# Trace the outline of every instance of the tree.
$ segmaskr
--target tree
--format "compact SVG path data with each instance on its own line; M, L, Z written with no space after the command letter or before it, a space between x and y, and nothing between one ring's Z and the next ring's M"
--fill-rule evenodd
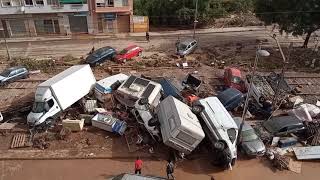
M320 0L303 0L305 1L299 0L257 0L255 8L257 17L263 21L268 25L275 23L279 25L281 33L285 32L287 33L291 33L295 36L300 35L307 35L304 42L303 47L307 47L311 34L320 28Z
M140 15L149 16L150 23L154 25L174 25L176 26L193 24L195 8L195 4L196 0L134 0L134 15ZM199 24L205 24L217 18L226 16L231 13L239 13L248 11L253 9L253 2L256 0L198 0L198 18Z

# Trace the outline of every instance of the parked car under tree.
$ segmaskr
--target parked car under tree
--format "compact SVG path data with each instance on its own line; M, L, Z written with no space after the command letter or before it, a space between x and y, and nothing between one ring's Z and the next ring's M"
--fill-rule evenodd
M29 72L25 67L21 67L17 66L18 67L12 67L5 70L1 73L0 74L0 84L1 86L5 86L10 83L20 79L24 79L29 77Z

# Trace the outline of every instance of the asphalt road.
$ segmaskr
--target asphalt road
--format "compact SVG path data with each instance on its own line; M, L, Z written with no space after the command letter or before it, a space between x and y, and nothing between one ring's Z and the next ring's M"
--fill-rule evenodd
M162 51L169 52L174 50L174 44L178 37L177 35L162 35L164 36L150 37L151 41L147 43L144 37L134 37L115 39L117 38L103 39L93 39L89 36L84 39L59 40L51 41L23 42L19 42L9 43L9 49L12 56L36 57L63 56L68 54L79 57L84 56L90 51L94 45L96 49L105 46L111 46L119 50L128 46L128 45L135 44L142 46L146 51L153 52ZM265 40L264 44L268 45L269 44L274 45L275 41L270 37L271 33L267 31L248 31L244 32L236 32L216 33L198 34L196 38L199 40L199 47L212 46L234 46L240 43L255 46L257 39L261 40ZM285 43L290 41L299 42L302 40L292 37L279 36L281 42ZM0 55L6 55L6 51L3 42L0 46ZM181 39L188 37L181 35Z
M49 160L27 161L0 161L0 180L18 180L22 179L27 180L69 180L73 179L80 180L93 180L106 179L115 175L120 174L125 172L132 173L134 166L133 160L127 160L124 159L120 160ZM303 162L301 175L288 171L276 171L271 169L268 161L255 159L243 161L238 161L233 170L227 170L223 171L215 168L205 159L199 159L201 160L186 161L179 163L175 171L176 179L189 180L209 180L211 175L217 180L282 180L286 179L295 180L300 180L304 179L309 180L314 180L318 179L319 164L315 162ZM153 160L144 160L142 172L143 175L152 175L166 177L165 168L166 162L162 160L161 161Z

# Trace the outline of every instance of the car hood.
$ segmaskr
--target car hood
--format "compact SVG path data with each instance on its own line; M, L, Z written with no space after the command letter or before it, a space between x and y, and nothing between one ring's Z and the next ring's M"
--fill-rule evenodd
M1 80L6 79L6 77L0 76L0 81L3 81Z
M259 152L262 153L260 152L265 152L265 146L263 142L259 139L255 139L257 140L247 141L242 142L242 145L245 150L247 154L252 155L258 154Z

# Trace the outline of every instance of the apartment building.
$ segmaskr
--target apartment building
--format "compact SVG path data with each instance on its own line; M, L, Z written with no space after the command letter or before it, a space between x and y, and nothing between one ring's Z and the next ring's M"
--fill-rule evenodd
M94 24L97 31L97 33L113 33L130 32L132 20L133 10L133 0L92 0L94 1L93 5L93 9L92 12Z
M0 31L0 36L13 37L17 37L53 35L91 34L104 33L130 32L130 23L132 15L133 0L0 0Z

